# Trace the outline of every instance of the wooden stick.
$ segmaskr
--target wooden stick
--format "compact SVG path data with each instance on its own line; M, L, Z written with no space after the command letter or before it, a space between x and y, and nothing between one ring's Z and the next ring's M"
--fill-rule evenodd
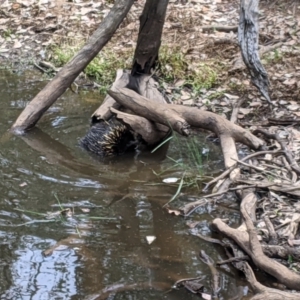
M65 65L57 74L52 81L48 83L44 89L38 93L34 99L30 102L20 115L12 127L11 130L15 133L21 134L25 131L33 127L47 110L66 90L81 72L106 44L117 29L127 14L134 2L134 0L120 0L115 2L115 4L108 15L104 19L98 28L90 38L83 48L74 56L72 60Z

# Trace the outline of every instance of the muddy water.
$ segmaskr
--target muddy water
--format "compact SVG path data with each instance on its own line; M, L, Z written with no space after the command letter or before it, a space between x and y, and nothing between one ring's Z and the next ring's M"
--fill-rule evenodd
M36 129L23 137L11 136L6 132L27 103L47 83L42 79L38 82L35 75L28 71L19 76L0 69L0 177L0 299L196 299L200 298L184 290L169 290L173 283L180 278L205 276L203 283L209 290L211 274L207 266L198 259L199 250L204 250L216 260L225 259L222 249L204 242L188 233L187 221L201 221L201 234L209 234L208 223L214 216L229 217L236 223L238 216L234 208L225 209L220 213L209 207L201 210L189 220L167 214L162 207L176 192L178 185L165 184L162 180L167 177L181 177L186 167L189 171L193 168L184 147L186 140L180 140L172 143L168 152L169 158L162 160L158 157L128 157L112 162L101 162L87 154L78 145L78 140L88 128L89 117L99 103L98 93L83 92L79 95L67 92L43 118ZM241 282L231 268L225 267L221 271L222 299L230 299L245 291L245 282ZM220 150L214 145L204 144L210 154L203 159L202 174L210 175L222 167ZM198 189L190 185L173 204L179 206L200 196ZM48 219L44 214L58 211L62 209L72 208L70 216ZM156 240L150 246L146 240L146 236L155 236ZM185 159L184 165L173 162L179 159Z

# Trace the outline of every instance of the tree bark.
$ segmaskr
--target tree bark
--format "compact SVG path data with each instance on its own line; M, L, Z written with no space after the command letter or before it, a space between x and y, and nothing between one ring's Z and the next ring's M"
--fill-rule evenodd
M35 125L39 120L47 109L60 97L76 78L80 73L107 43L115 32L133 4L134 0L117 0L110 12L105 18L86 44L71 61L67 63L55 77L52 81L48 83L44 89L38 93L34 99L30 102L20 115L12 127L11 130L17 133L22 133Z
M259 15L258 8L258 4L259 0L241 0L240 17L238 32L238 38L243 60L247 68L250 73L252 83L255 85L268 102L271 103L268 91L269 84L268 75L262 64L260 60L258 48L259 39L258 16Z
M132 73L130 73L134 76L140 74L150 74L152 68L153 68L158 57L158 54L161 43L161 37L167 8L169 0L147 0L142 14L140 18L140 27L136 50L135 53L133 62Z

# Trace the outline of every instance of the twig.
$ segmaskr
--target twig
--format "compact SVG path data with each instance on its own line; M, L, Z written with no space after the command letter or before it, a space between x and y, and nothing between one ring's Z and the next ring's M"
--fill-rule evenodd
M263 173L266 174L273 176L276 178L278 178L278 177L284 180L287 180L287 178L285 178L279 175L269 171L265 170L261 169L263 168L257 167L253 165L248 164L240 160L237 160L233 158L232 159L243 165L253 169L255 170ZM288 181L290 181L289 178Z
M39 223L48 223L56 221L55 219L50 219L52 220L34 220L26 222L21 224L13 225L8 225L6 226L19 227L29 225Z
M226 177L231 171L237 167L235 164L234 166L233 166L229 168L220 175L209 182L208 182L203 190L203 192L206 192L211 185L216 182ZM279 154L284 152L280 150L271 151L265 150L264 151L256 152L249 155L240 160L243 161L245 161L249 159L260 155L271 154Z
M204 236L198 233L195 235L205 241L212 243L218 244L224 246L226 245L221 241L219 239L215 239L210 237Z
M208 201L205 199L211 198L222 195L228 192L228 189L221 192L215 193L209 194L211 195L202 196L202 198L198 200L183 206L183 207L180 208L180 211L182 211L185 217L189 216L191 213L195 211L198 207L207 203ZM185 213L186 210L189 210L188 213ZM189 207L192 207L190 211L189 208ZM214 201L214 199L213 199L210 201Z
M216 268L214 264L215 264L212 258L206 254L204 250L201 250L199 254L200 259L206 264L207 264L212 274L212 286L213 298L216 299L217 299L218 294L221 289L220 284L220 277L219 273Z
M278 237L276 232L272 223L267 215L265 215L264 218L265 223L270 236L269 243L267 244L272 245L278 245Z
M282 149L282 151L286 157L292 169L299 175L300 175L300 168L297 163L292 154L289 150L287 150L286 146L283 140L279 138L278 134L273 134L266 131L262 129L257 129L252 133L260 133L264 135L269 139L272 139L277 141L280 145Z
M240 257L233 257L226 260L216 262L217 265L228 264L228 263L237 262L248 260L249 260L249 256L242 256Z
M176 287L180 284L184 282L191 281L199 280L199 281L205 278L203 277L205 276L198 276L200 277L192 278L184 278L176 281L173 285L173 287Z
M215 25L211 25L209 26L202 26L201 28L203 32L212 31L229 32L237 32L238 30L238 26L225 26Z
M245 100L245 98L243 97L239 99L240 100L236 102L233 108L231 117L230 121L233 123L236 123L237 121L237 117L239 110L241 106Z

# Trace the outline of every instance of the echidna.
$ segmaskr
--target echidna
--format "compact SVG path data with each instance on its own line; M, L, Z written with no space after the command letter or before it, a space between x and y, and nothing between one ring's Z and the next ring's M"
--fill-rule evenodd
M108 157L118 156L127 152L134 151L137 145L137 141L135 137L129 129L124 125L120 123L112 122L107 123L103 121L98 123L97 123L91 127L86 135L80 140L80 144L87 150L94 153L103 158Z

